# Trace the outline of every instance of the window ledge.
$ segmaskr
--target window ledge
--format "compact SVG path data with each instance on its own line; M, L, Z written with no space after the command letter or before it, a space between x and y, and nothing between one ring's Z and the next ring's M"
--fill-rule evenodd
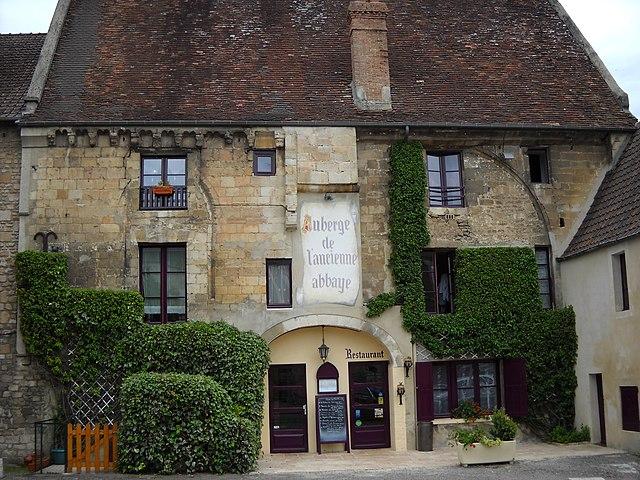
M452 216L456 217L468 215L468 207L428 207L428 215L432 217L441 217Z
M434 426L441 425L455 425L466 424L473 425L471 424L490 423L490 419L479 419L474 422L467 422L463 419L453 418L437 418L432 421Z

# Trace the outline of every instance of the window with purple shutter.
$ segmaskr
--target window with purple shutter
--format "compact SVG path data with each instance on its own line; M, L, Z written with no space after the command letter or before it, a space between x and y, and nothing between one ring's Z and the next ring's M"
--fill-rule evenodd
M527 416L528 412L528 396L526 377L526 364L524 359L509 359L503 361L503 367L504 389L505 393L504 406L506 411L510 416L518 418Z
M638 394L638 386L620 386L621 399L622 421L622 430L640 432L640 410Z

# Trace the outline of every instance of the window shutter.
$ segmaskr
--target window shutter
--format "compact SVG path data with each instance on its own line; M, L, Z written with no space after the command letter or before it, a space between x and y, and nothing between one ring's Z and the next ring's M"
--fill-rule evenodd
M417 362L415 367L416 385L417 421L429 421L433 420L433 387L432 364L428 362Z
M622 429L628 431L640 431L640 408L638 398L638 386L629 387L620 387L621 397L622 423Z
M503 371L505 398L504 406L508 415L516 418L528 416L528 397L526 375L526 364L524 359L511 359L503 361Z

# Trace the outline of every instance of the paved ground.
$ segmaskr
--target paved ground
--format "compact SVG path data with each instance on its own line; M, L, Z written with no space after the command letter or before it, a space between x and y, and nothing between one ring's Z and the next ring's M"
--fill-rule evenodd
M218 477L207 475L175 477L129 476L114 474L103 474L31 475L8 474L6 479L19 480L65 480L69 479L96 480L103 478L110 480L139 479L175 479L214 480L218 479L281 480L299 479L312 480L342 479L346 480L375 479L410 480L623 480L640 480L640 457L633 455L589 445L563 446L540 444L518 445L518 458L513 464L473 467L460 467L455 460L455 453L444 451L426 453L410 452L402 454L389 451L359 452L354 454L300 455L286 456L274 455L260 461L260 472L242 476L226 476Z

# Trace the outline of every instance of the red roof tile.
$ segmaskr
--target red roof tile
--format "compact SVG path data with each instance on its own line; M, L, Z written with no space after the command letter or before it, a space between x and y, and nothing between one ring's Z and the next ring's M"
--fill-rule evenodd
M350 43L347 22L348 0L160 0L152 2L137 0L72 0L42 101L32 120L57 122L216 121L259 122L386 123L535 126L593 128L631 128L636 120L625 112L581 46L547 0L389 0L388 32L393 110L389 112L360 112L354 107L351 95Z
M0 34L0 120L14 120L19 117L24 101L46 34Z

